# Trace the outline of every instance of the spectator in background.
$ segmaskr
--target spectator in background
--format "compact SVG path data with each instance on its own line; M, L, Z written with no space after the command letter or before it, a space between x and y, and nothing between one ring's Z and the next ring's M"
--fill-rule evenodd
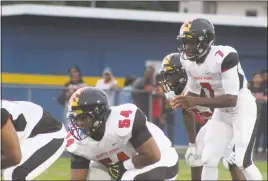
M151 66L147 66L145 69L143 77L139 78L134 82L133 87L132 98L133 96L133 102L138 108L142 110L142 111L148 118L149 122L150 121L152 120L149 120L152 117L149 115L150 109L150 99L149 97L152 92L154 89L153 84L154 68Z
M119 104L133 103L132 102L132 95L131 97L132 91L131 93L132 89L132 86L136 79L137 78L131 77L126 77L125 79L124 86L119 94Z
M259 121L257 134L256 138L255 149L255 153L257 153L261 151L262 150L259 150L260 145L260 141L262 136L264 123L261 117L262 108L262 104L264 97L264 91L262 89L262 81L263 81L261 73L257 72L253 74L252 79L249 85L249 89L252 93L256 99L259 107L260 108L259 113L260 113L259 118L260 119ZM263 149L262 147L261 149Z
M257 73L254 73L252 77L252 81L250 82L249 87L250 90L257 100L258 101L264 100L263 99L263 91L261 90L262 80L263 82L262 76L259 72L255 72Z
M167 134L169 139L171 140L173 146L174 144L174 137L175 121L175 112L172 108L169 102L166 98L164 98L163 105L163 109L162 113L163 119L164 119L167 126Z
M267 95L268 91L267 82L268 74L267 69L263 71L262 72L262 77L263 81L262 82L261 89L263 93L262 105L260 119L261 119L261 123L259 124L263 125L261 127L262 130L261 130L263 137L262 152L264 155L267 151L267 119Z
M106 93L111 106L113 106L115 102L115 90L117 87L117 81L114 77L110 68L105 68L103 72L103 78L97 81L96 88L98 88L104 90Z
M152 93L152 122L156 125L162 130L164 131L165 124L165 120L163 119L163 115L162 113L163 109L164 93L161 87L158 82L160 81L160 76L159 73L156 77L156 82L157 82L153 92Z
M63 86L65 87L62 91L57 100L58 100L58 103L65 107L64 115L66 115L68 107L67 108L68 102L72 94L77 90L83 87L87 86L85 82L84 82L82 78L82 74L79 67L78 66L74 66L70 68L69 68L68 72L70 77L70 80ZM69 122L69 121L64 118L64 124L67 129Z
M267 95L268 89L267 84L268 74L267 70L268 71L267 69L263 71L262 72L262 80L263 78L262 84L262 88L264 92L264 96L263 99L267 104Z

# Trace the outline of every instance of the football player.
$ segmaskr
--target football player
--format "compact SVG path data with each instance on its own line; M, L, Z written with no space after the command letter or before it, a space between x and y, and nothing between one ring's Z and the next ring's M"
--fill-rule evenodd
M178 155L176 151L171 145L170 141L158 127L148 121L144 113L133 104L125 104L117 106L110 106L106 94L100 89L93 87L88 87L77 90L70 99L68 117L71 121L70 131L67 137L67 149L71 154L71 180L91 180L98 179L105 180L109 179L122 180L175 180L178 173Z
M202 176L202 180L218 180L218 163L232 137L235 147L235 163L244 174L247 180L262 180L262 175L252 160L252 151L256 135L257 122L257 106L255 98L247 87L247 80L243 70L239 61L239 57L237 52L233 47L218 45L214 46L215 38L215 33L213 24L205 19L200 18L187 21L182 25L177 38L181 44L178 49L181 56L181 62L188 75L189 87L189 92L199 94L202 87L205 90L207 97L194 97L189 95L181 96L175 96L170 103L175 107L189 108L197 106L209 107L214 109L213 115L207 129L205 136L205 144L201 159L203 164Z
M5 180L32 180L43 172L59 158L65 149L66 143L65 138L67 134L66 130L62 123L53 118L50 114L44 111L42 107L38 105L31 102L21 101L13 101L1 100L2 108L5 113L5 117L1 117L1 119L9 120L6 124L11 122L15 128L16 132L19 142L19 144L14 142L12 146L17 148L20 144L21 152L21 160L18 159L15 164L11 167L7 168L3 171L3 175ZM2 135L2 138L12 141L12 137L3 138L6 135ZM3 150L7 149L5 143L2 147L2 151ZM12 127L8 130L12 133ZM8 125L4 125L3 130ZM11 153L15 150L10 150ZM15 154L19 156L19 153Z
M1 169L5 169L12 166L19 164L21 160L21 150L18 138L16 132L16 131L10 119L9 113L5 108L1 108L1 148L2 146L1 155Z
M209 108L200 106L194 106L196 107L187 108L182 110L183 121L186 129L189 141L189 146L185 155L186 162L191 168L192 180L201 180L201 176L202 166L201 158L202 152L204 148L204 137L206 132L207 126L209 122L202 127L196 136L195 126L194 115L201 116L207 119L210 119L212 115L212 112ZM180 61L180 53L171 53L164 58L162 62L160 70L161 76L161 81L160 83L165 92L166 97L169 101L176 95L187 94L188 90L187 86L188 78L187 74L182 65ZM232 176L232 180L245 180L244 176L240 170L236 167L234 163L235 155L232 149L233 145L234 144L230 143L224 154L224 159L230 166L230 171ZM202 96L198 95L192 94L192 96ZM228 165L227 163L223 165ZM229 168L229 166L225 167Z

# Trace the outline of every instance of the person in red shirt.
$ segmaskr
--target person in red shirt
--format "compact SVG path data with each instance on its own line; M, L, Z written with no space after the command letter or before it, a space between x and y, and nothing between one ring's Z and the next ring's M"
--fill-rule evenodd
M156 77L156 81L157 83L155 88L154 89L152 97L152 122L157 125L160 129L164 130L165 124L165 122L162 115L162 111L164 98L164 93L161 87L158 82L160 81L160 75L157 75Z

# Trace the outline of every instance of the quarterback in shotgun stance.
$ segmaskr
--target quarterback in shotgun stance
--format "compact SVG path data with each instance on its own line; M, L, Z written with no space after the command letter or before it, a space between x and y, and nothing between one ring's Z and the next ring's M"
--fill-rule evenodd
M185 155L186 162L191 168L192 180L201 180L202 163L201 158L204 147L204 141L207 128L211 121L209 121L201 128L197 135L195 129L195 123L194 116L201 116L206 119L211 119L213 112L210 108L201 106L194 106L196 107L186 108L182 110L183 122L187 132L189 142L189 146L187 151ZM164 58L162 62L160 71L161 77L161 81L160 83L164 89L166 98L170 100L177 95L188 95L188 78L187 74L180 61L180 53L171 53ZM232 149L233 149L234 143L230 142L223 156L224 164L228 170L230 164L230 170L233 180L245 180L245 179L241 171L236 167L235 162L235 154ZM204 91L199 95L192 94L192 96L204 96Z
M182 107L183 108L189 108L197 106L202 106L214 109L210 123L207 127L205 136L204 147L201 159L203 165L202 176L202 180L218 180L218 164L229 143L233 139L235 154L235 163L239 169L243 172L247 180L263 180L260 172L252 160L252 151L256 135L257 122L257 106L255 98L247 87L247 80L239 60L239 56L236 50L231 46L214 45L215 39L215 33L213 24L205 19L199 18L187 21L183 24L177 37L180 43L179 50L182 65L188 75L189 87L189 92L199 95L202 88L208 97L194 97L190 95L180 96L176 96L172 99L171 104L174 108Z

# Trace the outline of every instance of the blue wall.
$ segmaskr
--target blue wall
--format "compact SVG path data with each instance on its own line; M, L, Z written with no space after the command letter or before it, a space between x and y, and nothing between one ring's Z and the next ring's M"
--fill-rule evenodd
M143 22L108 20L68 18L45 17L39 16L15 16L13 17L2 17L2 72L19 73L48 74L66 74L69 67L75 64L79 65L84 75L91 76L100 76L104 67L107 66L111 67L115 75L123 77L128 75L139 76L143 75L143 69L145 61L151 59L161 60L167 54L176 50L177 44L175 37L181 24ZM217 40L217 44L225 44L233 46L240 52L241 63L249 80L252 73L263 69L267 67L267 33L265 28L256 28L216 26ZM60 119L62 116L61 107L51 98L59 93L55 90L33 90L33 101L42 105ZM27 99L27 91L21 89L15 90L4 88L2 97L12 99ZM182 144L186 143L183 125L177 120L176 133L176 144Z

